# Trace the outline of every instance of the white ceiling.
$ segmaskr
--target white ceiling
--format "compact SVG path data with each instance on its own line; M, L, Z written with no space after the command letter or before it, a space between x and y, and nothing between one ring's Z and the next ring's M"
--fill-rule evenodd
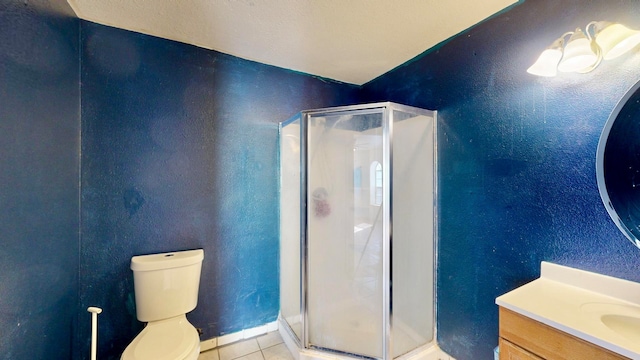
M241 0L67 0L79 18L85 20L178 41L229 54L242 58L353 84L363 84L411 59L417 55L511 5L518 0Z

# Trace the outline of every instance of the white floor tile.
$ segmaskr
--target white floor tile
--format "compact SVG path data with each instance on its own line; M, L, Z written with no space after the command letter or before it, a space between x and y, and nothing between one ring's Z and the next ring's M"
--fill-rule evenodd
M218 351L217 349L213 349L205 352L203 352L199 355L198 360L219 360L219 356Z
M283 343L262 350L265 360L294 360L294 358L287 348L285 344Z
M236 359L237 360L265 360L261 351L257 351L257 352L252 353L241 357Z
M283 340L278 331L274 331L262 336L258 337L257 340L261 349L265 349L278 344L283 343Z
M221 347L218 349L219 353L219 360L230 360L238 358L261 350L256 339L251 339L243 341Z

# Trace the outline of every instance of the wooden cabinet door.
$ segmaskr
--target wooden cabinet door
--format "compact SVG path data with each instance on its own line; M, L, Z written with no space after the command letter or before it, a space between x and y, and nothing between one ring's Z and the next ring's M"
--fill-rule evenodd
M499 311L499 337L512 343L543 359L552 360L614 360L629 359L625 357L561 331L504 308L500 306Z
M500 360L545 360L519 347L504 339L500 338L499 340L500 354Z

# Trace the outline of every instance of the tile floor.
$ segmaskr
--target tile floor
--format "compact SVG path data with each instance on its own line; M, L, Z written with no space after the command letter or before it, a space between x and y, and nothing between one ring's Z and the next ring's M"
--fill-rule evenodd
M278 331L274 331L264 335L220 347L201 353L197 360L290 360L294 359L284 343Z

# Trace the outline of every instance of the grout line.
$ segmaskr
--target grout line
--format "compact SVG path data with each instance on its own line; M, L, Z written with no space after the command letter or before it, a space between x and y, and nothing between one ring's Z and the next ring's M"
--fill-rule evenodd
M261 352L263 350L269 349L276 346L283 344L285 342L279 342L281 343L274 344L265 348L261 348Z

